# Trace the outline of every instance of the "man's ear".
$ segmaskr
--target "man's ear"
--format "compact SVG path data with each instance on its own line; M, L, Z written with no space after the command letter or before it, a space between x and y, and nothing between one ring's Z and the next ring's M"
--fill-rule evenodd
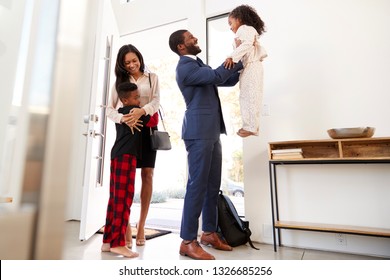
M177 47L178 52L181 53L185 48L185 44L178 44Z

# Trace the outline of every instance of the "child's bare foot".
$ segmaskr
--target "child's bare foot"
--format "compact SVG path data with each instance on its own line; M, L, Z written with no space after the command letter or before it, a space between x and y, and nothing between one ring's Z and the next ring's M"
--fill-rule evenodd
M117 246L119 247L110 248L110 252L121 255L128 258L134 258L139 256L140 255L136 252L134 252L129 249L125 246Z
M104 252L110 252L110 243L103 243L101 247L101 251Z
M238 136L245 138L243 137L247 137L253 135L257 135L253 132L251 132L241 128L237 133L237 135L240 135Z

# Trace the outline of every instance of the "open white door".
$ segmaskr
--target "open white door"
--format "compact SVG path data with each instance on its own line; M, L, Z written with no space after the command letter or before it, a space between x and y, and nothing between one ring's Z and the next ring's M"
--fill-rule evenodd
M112 53L112 43L113 37L106 37L106 47L99 49L99 41L97 38L95 48L94 70L93 80L98 81L91 86L91 91L89 115L85 116L85 122L88 123L88 131L84 134L87 138L87 143L85 165L83 185L83 193L81 215L80 233L79 240L86 240L98 231L104 225L109 194L109 156L105 157L107 119L105 110L108 102L110 84L109 80L111 71L110 69Z

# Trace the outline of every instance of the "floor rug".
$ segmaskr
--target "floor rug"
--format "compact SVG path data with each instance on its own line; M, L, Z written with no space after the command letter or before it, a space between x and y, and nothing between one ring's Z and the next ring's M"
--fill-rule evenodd
M171 231L158 229L145 228L145 239L148 240L157 237L165 235L171 233ZM132 227L132 237L135 238L136 238L137 230L135 227ZM104 225L97 233L103 234L104 232Z

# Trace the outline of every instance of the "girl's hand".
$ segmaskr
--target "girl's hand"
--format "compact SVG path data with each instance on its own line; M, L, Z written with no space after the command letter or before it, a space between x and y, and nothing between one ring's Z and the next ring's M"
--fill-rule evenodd
M225 64L223 64L225 68L230 69L234 66L234 62L233 62L232 58L227 58L224 63Z

